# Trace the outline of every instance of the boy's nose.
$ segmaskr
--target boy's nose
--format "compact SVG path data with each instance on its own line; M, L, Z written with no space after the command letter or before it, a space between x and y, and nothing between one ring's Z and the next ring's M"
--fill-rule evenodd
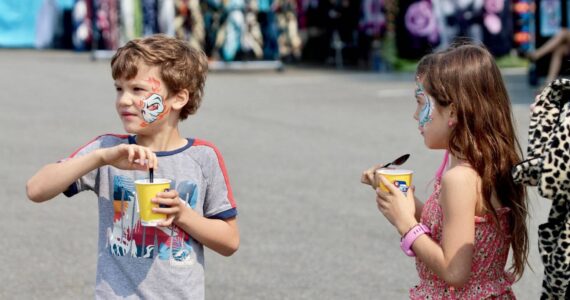
M118 103L123 106L129 106L134 104L134 102L131 96L125 93L121 94L123 95L118 96Z

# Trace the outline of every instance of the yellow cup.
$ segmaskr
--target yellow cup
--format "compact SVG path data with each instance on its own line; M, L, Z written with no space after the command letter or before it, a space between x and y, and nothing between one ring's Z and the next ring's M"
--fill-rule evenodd
M167 179L154 179L152 184L148 179L135 180L136 193L138 209L142 226L157 226L159 222L166 220L166 215L164 214L153 213L151 209L160 206L150 200L155 197L160 192L162 192L170 188L170 184L171 180Z
M378 169L376 172L376 179L378 183L381 190L388 192L388 188L380 181L379 175L383 176L403 192L406 193L408 189L412 183L412 179L413 171L409 170L401 169Z

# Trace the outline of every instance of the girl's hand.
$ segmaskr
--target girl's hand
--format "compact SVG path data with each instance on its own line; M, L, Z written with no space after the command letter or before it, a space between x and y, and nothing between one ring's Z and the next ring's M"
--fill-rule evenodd
M362 172L361 177L361 183L369 185L374 189L378 188L378 183L376 179L375 178L375 174L376 170L380 169L384 164L378 164Z
M149 168L153 168L156 169L158 160L155 153L149 149L149 148L133 144L122 144L117 146L98 150L102 161L104 165L111 165L117 168L127 170L140 170L145 171Z
M157 225L167 227L171 225L176 221L179 220L181 215L185 212L186 206L186 202L185 202L179 198L179 193L175 190L172 190L158 193L156 197L151 200L154 203L161 205L162 207L153 208L153 212L158 213L162 213L167 215L167 219Z
M383 192L380 188L376 188L377 195L376 200L378 208L388 220L391 224L395 226L399 233L403 235L417 223L415 216L415 206L414 193L415 189L413 186L408 189L407 196L384 177L384 176L378 175L378 179L388 188L389 192Z

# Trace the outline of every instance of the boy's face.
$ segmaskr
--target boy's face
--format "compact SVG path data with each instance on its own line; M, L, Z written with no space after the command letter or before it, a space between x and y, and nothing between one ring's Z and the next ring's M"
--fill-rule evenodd
M133 79L129 80L123 78L115 80L116 92L117 90L116 108L125 129L129 133L141 133L153 128L157 128L171 111L167 101L167 92L165 86L160 78L158 67L150 67L139 62L138 67L138 73Z

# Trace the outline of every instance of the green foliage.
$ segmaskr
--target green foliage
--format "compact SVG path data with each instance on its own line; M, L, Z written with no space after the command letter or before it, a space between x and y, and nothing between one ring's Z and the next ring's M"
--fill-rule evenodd
M384 60L390 64L392 70L398 72L415 72L418 61L416 60L403 59L398 57L397 54L395 39L396 38L388 36L382 40L382 44L381 49ZM519 57L516 53L512 53L496 58L497 65L501 68L528 68L528 60L524 58Z

